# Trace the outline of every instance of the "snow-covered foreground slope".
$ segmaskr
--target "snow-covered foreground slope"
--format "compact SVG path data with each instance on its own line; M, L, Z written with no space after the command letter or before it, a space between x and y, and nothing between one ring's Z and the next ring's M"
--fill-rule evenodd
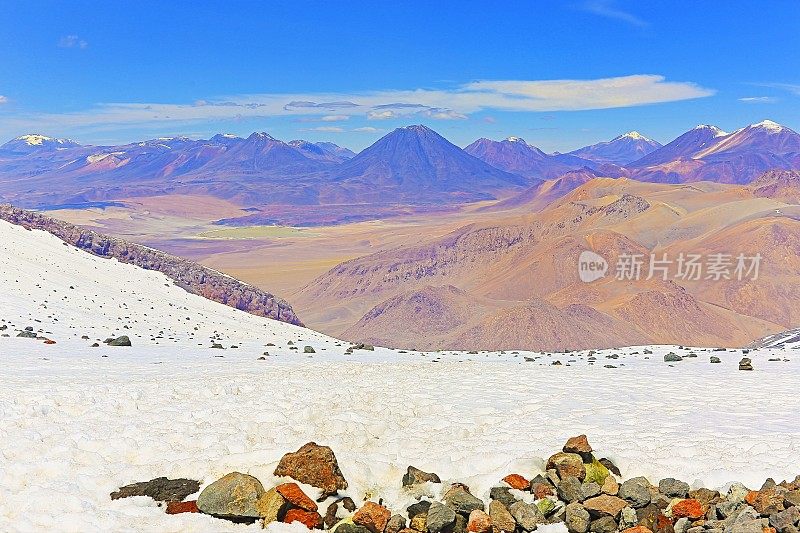
M380 497L397 510L409 499L400 489L400 479L408 464L439 473L444 482L463 481L485 500L490 487L510 471L534 475L569 436L586 432L598 453L618 463L624 477L644 475L655 481L668 475L717 487L735 479L757 487L766 477L793 478L800 469L800 397L796 394L800 365L793 349L749 352L755 371L738 371L741 352L680 349L676 347L633 348L564 354L502 353L404 353L383 349L343 354L347 344L308 330L250 315L184 292L162 275L96 257L66 246L52 236L0 222L0 325L7 325L0 348L0 531L258 531L260 526L237 525L202 515L167 515L146 497L111 501L108 494L122 485L161 476L196 478L207 484L233 470L254 474L267 486L275 485L272 471L282 455L311 440L333 447L350 488L345 492L360 502L366 492ZM133 347L107 347L101 340L123 334L130 336ZM28 325L57 344L14 336ZM698 356L667 365L662 358L668 351ZM290 348L313 346L316 353L304 354ZM303 525L269 527L301 532ZM228 349L211 349L211 336ZM719 356L722 364L710 364L710 355Z

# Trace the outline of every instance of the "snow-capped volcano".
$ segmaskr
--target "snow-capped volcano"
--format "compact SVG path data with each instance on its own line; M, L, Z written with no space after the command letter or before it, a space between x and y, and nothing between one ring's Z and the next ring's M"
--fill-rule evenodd
M624 165L636 160L656 150L662 146L659 142L650 139L636 131L631 131L616 137L610 141L599 143L581 148L569 153L575 156L601 163L610 163L620 165Z
M537 147L529 144L522 137L512 136L500 141L484 138L478 139L464 149L468 153L497 168L532 179L552 179L572 170L592 165L592 162L569 154L548 154Z
M78 147L81 145L70 139L49 137L41 134L28 134L17 137L6 143L0 146L0 152L21 153L29 153L37 151L46 151Z

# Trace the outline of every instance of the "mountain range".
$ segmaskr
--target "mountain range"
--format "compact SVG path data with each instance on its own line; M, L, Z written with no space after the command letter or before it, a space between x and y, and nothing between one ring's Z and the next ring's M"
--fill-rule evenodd
M392 131L358 154L332 143L297 140L285 142L259 131L245 138L220 133L205 141L173 136L116 146L84 146L70 140L27 134L0 146L0 200L36 208L169 194L206 194L254 209L254 220L271 212L265 206L319 205L323 209L339 209L347 204L360 211L364 206L397 205L441 206L511 198L543 186L545 180L560 179L576 171L590 176L627 177L646 182L684 183L700 181L746 184L767 170L800 168L800 134L768 120L728 134L710 125L697 126L664 146L634 131L566 154L548 154L515 136L501 141L482 138L461 149L425 125L409 126ZM550 190L567 192L572 189L561 186Z

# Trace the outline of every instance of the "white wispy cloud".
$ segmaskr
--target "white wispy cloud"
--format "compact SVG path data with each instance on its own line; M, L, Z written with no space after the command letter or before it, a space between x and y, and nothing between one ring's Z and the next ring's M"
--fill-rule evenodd
M6 117L3 129L19 131L38 130L71 132L77 129L100 131L161 124L183 124L282 116L330 122L346 120L342 117L358 117L376 120L427 118L438 120L461 120L478 111L541 112L587 110L630 107L700 98L714 95L715 91L690 82L668 81L661 75L632 75L620 77L584 80L481 80L442 89L389 90L346 93L318 93L290 94L276 93L237 95L199 100L189 104L151 103L104 103L83 111L64 113L40 113Z
M762 87L773 88L783 90L796 95L800 96L800 85L796 84L784 83L754 83L750 85Z
M377 132L382 131L381 129L369 126L364 126L366 127L361 127L355 128L351 131L357 132L366 133L373 133Z
M62 48L73 48L86 49L88 46L88 42L77 35L69 35L59 38L58 46Z
M588 0L576 6L582 10L603 17L619 20L638 27L647 27L649 23L637 16L618 7L615 1L609 0Z
M317 127L304 129L300 131L314 131L319 132L338 133L345 132L344 128L339 127L335 126L321 126Z
M7 101L9 101L7 97L3 95L0 95L0 104L4 104L9 102Z
M756 97L744 97L737 99L741 102L754 104L765 103L775 103L779 101L778 97L766 96L760 96Z

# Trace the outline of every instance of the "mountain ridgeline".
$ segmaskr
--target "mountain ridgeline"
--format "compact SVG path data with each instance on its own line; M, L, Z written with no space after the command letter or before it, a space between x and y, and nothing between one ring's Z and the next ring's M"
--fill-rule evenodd
M800 134L769 120L727 133L713 126L700 125L663 146L635 131L564 154L548 154L515 136L501 141L482 138L462 149L424 125L409 126L392 131L358 154L329 142L282 141L260 131L245 138L220 133L205 141L175 136L116 146L86 146L71 140L26 134L0 146L0 200L34 208L170 194L202 194L229 200L246 207L277 205L302 206L307 205L330 206L399 205L442 206L513 197L542 186L544 180L560 179L576 170L591 176L627 177L640 181L672 183L707 181L745 185L766 171L800 168Z

